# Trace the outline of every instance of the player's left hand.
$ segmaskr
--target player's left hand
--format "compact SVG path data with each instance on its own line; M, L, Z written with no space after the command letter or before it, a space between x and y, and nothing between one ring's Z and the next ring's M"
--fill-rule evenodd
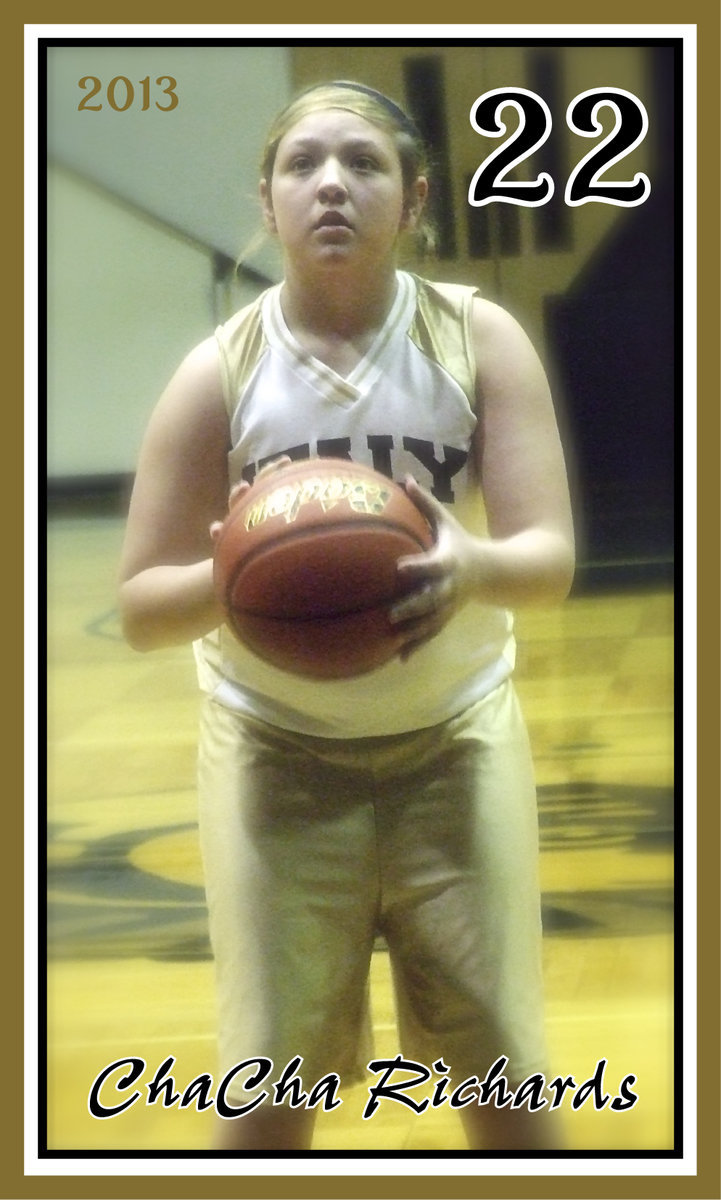
M461 605L469 599L472 592L473 539L447 508L409 476L404 484L408 495L429 520L435 536L433 547L427 552L401 558L398 563L398 571L404 583L411 588L408 594L394 604L388 613L399 637L399 656L404 661L421 646L437 635Z

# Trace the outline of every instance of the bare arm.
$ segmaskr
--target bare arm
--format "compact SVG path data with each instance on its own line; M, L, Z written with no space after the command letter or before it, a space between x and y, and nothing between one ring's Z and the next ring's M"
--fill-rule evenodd
M574 568L574 536L566 472L557 424L546 376L534 348L516 321L500 307L485 301L474 302L474 335L478 369L477 392L479 419L473 448L488 521L489 538L472 537L442 504L411 480L407 489L437 528L437 542L431 553L406 559L401 566L422 588L393 611L396 622L410 621L407 627L410 648L438 632L455 608L471 600L511 607L532 603L552 603L562 601L570 589Z
M219 625L224 617L213 593L210 524L226 516L229 489L227 469L229 434L214 340L208 339L188 355L170 382L151 417L140 452L121 560L119 600L124 634L134 648L145 650L193 640Z
M507 312L489 303L477 302L475 326L480 419L477 434L478 466L491 539L480 548L477 581L491 599L508 606L537 601L548 602L563 601L571 586L575 561L573 526L565 464L549 386L538 356L523 330Z

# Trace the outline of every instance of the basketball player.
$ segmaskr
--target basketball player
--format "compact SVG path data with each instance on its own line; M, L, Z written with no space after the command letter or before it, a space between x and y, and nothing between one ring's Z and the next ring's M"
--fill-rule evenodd
M304 1081L337 1074L345 1084L362 1078L369 1061L367 987L371 950L379 932L387 941L396 988L400 1051L406 1060L446 1067L454 1081L483 1077L501 1056L510 1085L547 1070L543 1028L536 804L528 741L511 682L513 651L511 610L518 605L561 602L570 588L574 561L572 525L563 457L549 389L539 359L515 319L468 287L435 284L397 269L398 240L421 229L428 185L421 141L411 119L390 99L362 85L339 82L307 89L280 114L268 136L259 188L264 224L283 252L284 278L189 354L158 403L142 446L122 557L121 607L126 637L138 650L194 641L203 700L199 758L200 830L218 990L222 1074L251 1059L271 1059L276 1072L300 1055ZM369 464L402 482L436 529L434 548L399 564L414 590L390 610L398 653L388 665L351 681L313 682L267 666L231 636L213 591L211 530L224 518L231 488L248 485L274 459L336 455ZM303 1150L312 1146L313 1109L265 1101L250 1110L248 1070L226 1099L246 1115L219 1121L218 1147L237 1150ZM477 1102L462 1108L470 1148L516 1150L555 1146L547 1111Z

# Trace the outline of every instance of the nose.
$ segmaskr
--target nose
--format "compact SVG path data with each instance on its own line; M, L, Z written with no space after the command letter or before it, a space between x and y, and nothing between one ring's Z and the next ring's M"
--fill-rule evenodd
M341 165L336 158L329 158L325 160L319 180L318 189L319 198L325 203L339 203L348 195Z

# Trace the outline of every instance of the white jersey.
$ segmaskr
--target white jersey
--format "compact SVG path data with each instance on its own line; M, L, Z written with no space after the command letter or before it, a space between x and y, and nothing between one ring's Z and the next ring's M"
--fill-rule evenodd
M297 459L320 456L340 457L364 463L401 483L409 472L475 532L485 531L485 519L470 451L476 420L474 409L474 360L470 334L471 288L437 284L398 271L398 288L388 319L361 361L347 376L341 376L301 347L285 324L280 303L282 284L270 289L216 331L231 430L230 480L252 480L265 462L285 453ZM224 706L295 732L324 737L353 738L405 732L442 722L486 695L512 672L514 656L511 615L505 610L471 602L450 620L441 633L414 653L406 664L396 659L367 674L350 680L318 681L299 677L270 666L244 647L225 625L195 644L200 686Z

